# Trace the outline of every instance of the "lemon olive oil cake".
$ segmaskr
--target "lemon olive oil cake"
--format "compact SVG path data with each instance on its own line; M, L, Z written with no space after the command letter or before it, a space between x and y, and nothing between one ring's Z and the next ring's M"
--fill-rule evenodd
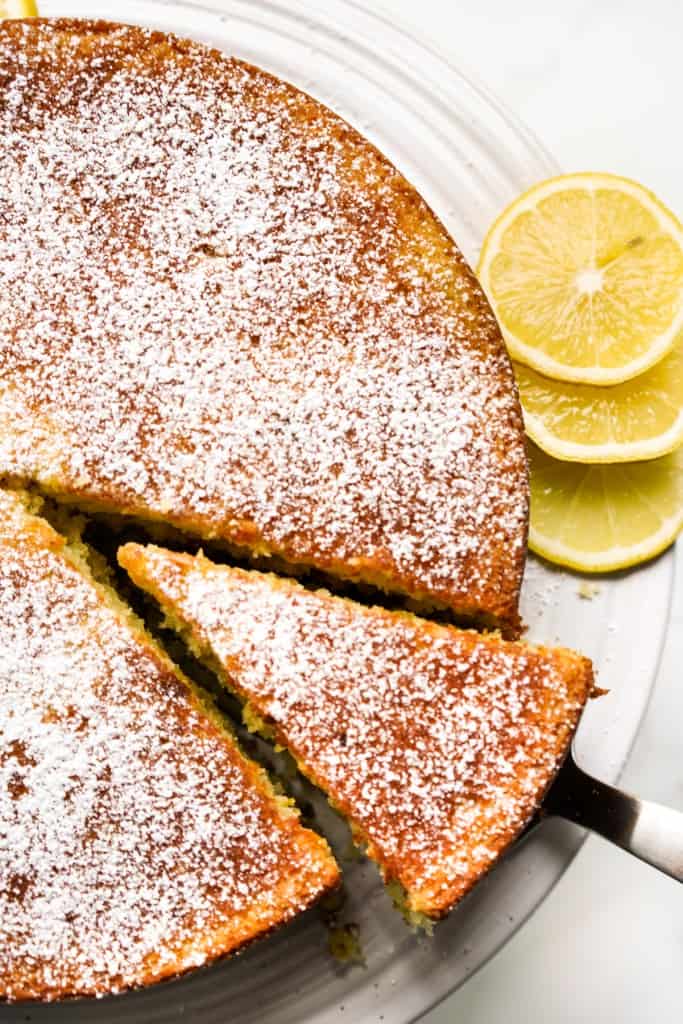
M90 576L82 552L67 544L45 521L30 514L20 496L0 490L0 1000L53 999L78 995L101 995L174 975L226 954L294 916L338 882L338 870L324 840L301 826L296 812L273 791L263 771L241 754L215 711L196 694L113 595Z
M76 20L34 20L0 24L0 266L0 474L90 509L171 523L185 531L251 553L368 584L516 632L518 595L526 550L528 483L521 414L509 360L488 302L453 241L413 188L375 148L326 107L263 71L192 42L139 28Z
M293 754L303 772L325 792L380 867L386 882L399 886L408 916L443 916L498 859L535 813L565 754L592 685L591 662L572 652L533 647L426 621L406 613L365 606L270 575L216 565L204 558L130 543L119 550L119 560L133 580L158 600L168 620L244 702L246 724L263 730Z

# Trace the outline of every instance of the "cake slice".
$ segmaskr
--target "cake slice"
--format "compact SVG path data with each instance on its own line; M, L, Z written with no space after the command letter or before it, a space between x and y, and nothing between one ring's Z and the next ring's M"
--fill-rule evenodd
M378 863L386 882L398 885L408 914L436 918L447 912L492 865L531 819L565 754L592 685L591 662L569 651L532 647L421 620L409 614L365 606L273 576L212 564L208 559L130 543L119 549L119 560L135 583L158 599L169 622L245 703L245 722L264 731L292 753L302 771L327 794L333 805L348 819L356 838Z
M324 840L302 827L293 808L274 792L263 770L243 756L216 711L201 699L107 588L91 578L82 550L69 544L44 521L29 513L20 495L0 490L0 1000L51 1000L68 996L101 995L169 977L226 954L296 915L338 882L338 870Z
M522 418L513 374L500 332L479 284L445 229L404 177L360 134L317 101L271 75L202 45L148 30L102 22L57 19L0 23L0 364L0 471L86 509L166 523L244 554L350 579L515 632L519 626L517 604L526 551L528 482Z

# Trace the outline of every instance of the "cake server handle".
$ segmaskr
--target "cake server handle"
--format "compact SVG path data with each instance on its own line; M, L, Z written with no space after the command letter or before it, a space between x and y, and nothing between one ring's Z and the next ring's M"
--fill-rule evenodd
M683 883L683 813L656 803L638 799L590 776L579 767L570 752L543 803L543 814L560 816L600 835L640 859Z

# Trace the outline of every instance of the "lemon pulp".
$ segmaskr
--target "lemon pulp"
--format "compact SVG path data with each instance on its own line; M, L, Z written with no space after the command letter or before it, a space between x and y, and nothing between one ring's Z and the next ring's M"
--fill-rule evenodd
M557 461L532 444L530 448L531 488L531 515L529 545L533 551L557 563L586 572L603 572L627 567L649 559L669 546L683 528L683 447L661 458L644 462L609 465L587 465Z
M683 331L673 350L651 369L634 379L608 388L567 383L545 377L523 364L516 364L515 368L527 433L544 450L558 459L599 463L648 460L669 453L683 443Z
M677 220L657 198L636 183L611 175L587 173L559 177L538 185L511 204L492 227L483 245L479 267L480 280L492 303L513 358L550 377L600 386L623 382L649 369L671 349L683 324L683 231Z

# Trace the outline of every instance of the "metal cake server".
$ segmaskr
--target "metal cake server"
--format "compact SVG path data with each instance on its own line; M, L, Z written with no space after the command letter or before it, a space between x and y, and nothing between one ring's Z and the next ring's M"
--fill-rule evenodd
M575 823L596 833L678 881L683 883L683 813L656 803L639 799L590 776L579 767L570 751L543 802L540 817L555 815Z

